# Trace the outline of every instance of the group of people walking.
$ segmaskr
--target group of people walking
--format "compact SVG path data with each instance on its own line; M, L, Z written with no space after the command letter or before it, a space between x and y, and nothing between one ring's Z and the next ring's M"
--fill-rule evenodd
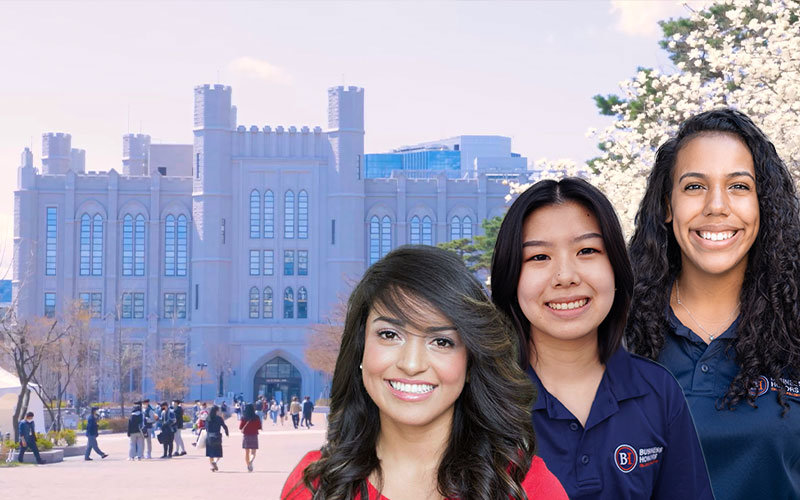
M312 417L314 409L314 405L309 396L305 396L301 403L297 396L293 396L290 403L286 403L281 400L270 399L266 398L262 395L253 403L255 414L261 419L265 420L268 418L272 420L273 426L276 426L278 422L283 426L287 420L287 416L291 417L293 427L296 429L304 426L309 429L313 426ZM238 400L234 402L234 411L241 420L246 403L242 400Z
M332 384L327 443L304 457L289 476L280 497L285 500L340 498L367 500L398 498L627 499L800 499L800 263L800 204L792 177L770 141L746 115L726 107L692 116L659 149L636 218L634 235L627 246L614 209L603 193L581 178L539 181L514 200L499 230L491 264L491 298L455 254L430 246L400 246L370 267L350 296Z
M183 440L182 431L184 427L184 411L181 400L175 400L171 404L165 401L156 406L151 406L149 398L134 403L128 422L129 451L128 460L152 459L152 442L154 437L163 447L162 460L187 454Z

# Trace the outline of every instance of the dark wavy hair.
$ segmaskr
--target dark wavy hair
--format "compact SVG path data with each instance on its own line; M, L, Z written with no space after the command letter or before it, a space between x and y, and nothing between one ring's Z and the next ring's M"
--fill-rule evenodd
M749 252L743 285L740 294L740 316L736 338L732 344L739 370L718 406L733 409L743 400L755 407L755 394L751 391L762 374L777 380L779 388L777 397L784 413L789 410L784 398L786 389L781 377L798 378L800 370L800 222L798 215L799 204L792 177L768 138L744 113L731 109L718 109L692 116L681 125L676 136L666 141L658 150L635 221L636 228L630 243L630 251L636 277L632 310L626 331L627 346L633 352L656 360L664 344L665 334L673 329L665 315L669 304L672 284L681 270L681 252L670 224L666 223L668 202L673 188L673 172L679 151L692 139L706 134L730 134L740 139L750 151L753 159L760 216L760 230Z
M559 181L551 180L539 181L522 193L513 203L503 221L497 236L491 268L492 299L499 309L510 317L517 331L519 349L518 361L521 367L527 367L530 362L530 323L521 310L517 296L517 290L521 272L523 256L523 228L525 219L536 210L543 207L571 202L579 203L593 213L600 227L607 256L614 272L616 290L611 310L598 328L599 359L604 364L619 347L622 340L633 289L633 274L619 220L612 205L602 192L581 178L565 178Z
M256 414L255 409L253 403L247 403L244 408L242 415L242 419L246 421L259 419L258 415Z
M528 377L516 364L507 362L515 357L517 348L511 327L491 302L478 282L454 253L431 246L401 246L369 268L350 296L340 349L333 376L327 442L321 449L321 459L306 467L302 484L294 485L312 491L314 500L350 500L358 493L367 498L367 479L374 470L382 477L381 465L376 453L376 444L381 428L378 408L365 389L359 367L363 357L367 316L377 305L411 325L432 308L438 310L452 322L468 352L466 385L455 402L451 433L437 470L438 493L447 498L472 499L527 499L521 484L528 472L535 448L534 433L530 416L536 393Z

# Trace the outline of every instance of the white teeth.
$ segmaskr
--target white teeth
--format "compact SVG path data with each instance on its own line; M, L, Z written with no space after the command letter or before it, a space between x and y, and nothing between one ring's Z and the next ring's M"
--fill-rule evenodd
M393 381L389 381L390 385L396 390L407 393L417 394L421 394L429 392L434 389L434 385L424 384L409 384Z
M713 241L723 241L733 237L736 232L734 231L716 232L702 231L698 232L702 239Z
M577 301L561 303L550 302L546 304L551 308L557 310L567 310L576 309L584 306L589 300L585 298Z

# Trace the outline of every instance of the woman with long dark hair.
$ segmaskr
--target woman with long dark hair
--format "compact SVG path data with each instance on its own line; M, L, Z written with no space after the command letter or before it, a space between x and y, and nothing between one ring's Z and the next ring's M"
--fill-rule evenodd
M218 471L218 465L219 459L223 457L222 438L222 430L224 429L226 437L230 435L224 420L219 414L220 409L218 405L213 405L207 419L205 427L207 435L206 440L206 456L208 457L212 472Z
M248 472L253 472L253 464L259 445L259 440L258 436L259 432L262 428L261 420L255 412L255 406L251 403L244 405L244 410L239 424L239 428L243 433L242 447L245 452L245 460Z
M693 116L682 124L677 134L659 148L636 219L630 250L636 276L631 314L625 336L630 350L660 362L674 373L690 402L716 495L718 499L800 498L800 261L800 231L799 204L792 178L769 139L746 115L731 109L718 109Z
M493 306L480 285L455 254L430 246L409 246L396 249L369 268L349 299L340 350L333 375L327 441L320 451L308 453L287 479L281 498L285 500L386 500L390 498L439 499L567 499L563 490L539 457L534 457L535 439L529 415L535 394L533 386L519 367L507 361L517 355L514 337L506 321Z
M651 361L630 354L620 347L633 287L633 276L621 228L612 206L600 191L579 178L539 181L519 196L504 218L496 242L491 271L492 297L496 305L511 318L519 338L517 360L539 389L532 416L540 454L564 486L571 499L588 498L639 499L713 499L703 457L686 400L674 378L664 368Z

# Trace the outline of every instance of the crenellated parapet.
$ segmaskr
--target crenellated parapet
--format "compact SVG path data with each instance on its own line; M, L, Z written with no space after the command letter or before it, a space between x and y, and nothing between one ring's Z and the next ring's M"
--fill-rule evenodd
M291 126L286 129L282 126L278 126L273 130L269 125L260 129L256 126L252 126L248 129L244 126L239 126L234 134L233 141L233 157L270 158L291 158L318 159L326 156L327 148L327 137L320 127L310 128L305 125L298 130L295 126Z

